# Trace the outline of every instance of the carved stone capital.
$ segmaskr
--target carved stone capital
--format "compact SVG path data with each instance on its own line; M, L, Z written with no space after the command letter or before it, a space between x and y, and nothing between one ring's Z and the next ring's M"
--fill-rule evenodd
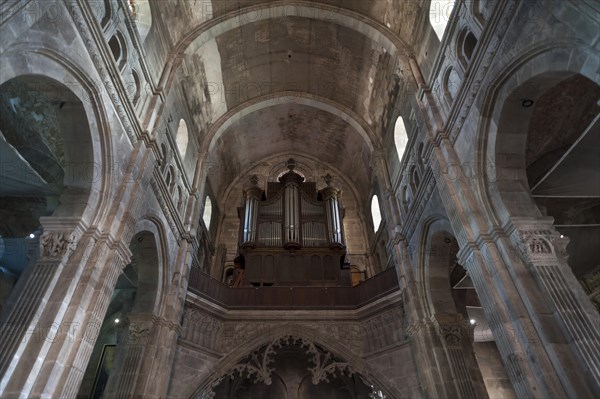
M462 340L472 335L472 329L465 321L462 315L456 314L435 314L434 324L436 325L439 334L449 348L460 348L462 345Z
M78 242L78 238L74 232L54 231L47 231L42 234L39 241L40 245L40 254L42 258L54 260L61 260L65 254L68 258L74 251Z
M128 316L129 322L129 333L127 343L131 345L144 345L148 342L151 332L152 327L154 324L152 315L138 314L132 314Z

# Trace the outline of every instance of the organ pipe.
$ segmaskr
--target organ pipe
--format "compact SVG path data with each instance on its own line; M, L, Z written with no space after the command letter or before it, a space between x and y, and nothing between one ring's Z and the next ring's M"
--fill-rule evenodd
M245 202L243 238L242 247L255 247L257 239L257 226L259 202L264 192L257 186L258 180L257 176L253 176L249 179L253 186L244 191Z
M326 215L329 243L331 247L343 247L342 231L340 214L338 197L340 193L340 190L332 186L332 181L333 179L331 175L327 174L324 178L327 185L321 192L323 199L325 202Z
M289 249L296 249L301 247L300 242L300 184L303 182L304 178L293 171L296 165L295 159L289 159L287 165L289 172L280 177L280 181L284 186L284 248Z

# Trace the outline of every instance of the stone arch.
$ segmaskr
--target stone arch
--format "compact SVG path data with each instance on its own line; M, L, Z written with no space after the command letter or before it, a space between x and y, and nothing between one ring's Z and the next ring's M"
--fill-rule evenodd
M434 316L437 313L456 313L456 309L450 291L449 269L452 256L456 256L458 252L458 244L452 232L452 229L448 220L440 216L431 218L425 223L420 248L419 271L421 291L423 297L423 301L426 305L426 309L430 317Z
M355 352L342 344L343 338L337 339L315 339L315 331L307 326L292 324L285 324L275 329L269 334L258 334L252 339L247 340L232 350L217 362L210 372L203 373L194 378L187 386L192 387L186 391L183 397L201 397L202 392L213 382L225 374L240 361L251 353L276 341L290 337L312 343L323 348L350 365L354 371L385 392L396 398L405 397L394 388L394 384L386 376L375 370Z
M449 221L444 216L434 215L425 222L421 240L418 277L421 296L426 314L433 322L443 346L446 358L437 359L438 367L449 367L452 378L446 389L450 392L455 389L459 392L472 392L477 397L497 397L514 398L514 392L505 370L496 344L475 288L486 288L474 286L465 268L458 261L459 245Z
M452 105L458 94L458 92L462 84L462 80L454 67L448 67L445 72L443 76L443 91L446 102L447 101L448 105Z
M121 32L117 30L113 36L108 40L108 44L112 55L115 62L121 72L125 66L127 62L128 56L127 45L125 40Z
M270 94L256 99L253 99L230 110L219 118L213 125L205 137L202 146L211 154L220 137L229 127L248 115L259 110L283 104L297 104L312 107L329 113L343 120L353 127L363 139L371 151L382 148L381 140L372 130L363 118L357 115L351 110L337 103L333 103L329 100L312 94L307 94L300 92L293 92L288 91Z
M520 114L530 112L530 108L524 107L523 100L527 100L523 94L533 97L538 96L565 78L578 74L599 85L600 79L593 66L600 62L600 58L590 49L578 43L561 44L555 47L544 46L530 49L524 52L505 67L496 80L491 83L485 97L483 111L485 118L481 118L478 145L480 152L477 160L480 192L489 215L500 225L507 221L510 216L527 215L541 215L530 195L525 167L524 154L529 118L512 118L517 125L512 124L507 130L507 125L502 125L509 106ZM506 147L508 135L511 131L510 139L513 144L512 149ZM516 204L530 204L525 208ZM519 191L514 191L515 186Z
M57 228L53 220L66 217L70 220L67 236L81 223L89 223L99 215L104 201L98 196L89 196L92 191L107 189L104 173L109 152L109 135L104 134L104 114L97 101L99 95L87 77L68 59L49 50L31 52L26 63L18 44L5 52L0 72L1 102L0 122L2 159L11 168L3 168L2 184L0 188L1 208L11 215L0 216L7 224L0 231L1 246L6 249L0 256L7 267L2 275L11 277L11 287L20 286L11 299L8 293L2 298L4 322L10 318L9 312L19 300L15 297L28 278L19 279L24 271L31 270L36 260L40 236ZM60 81L71 82L68 86ZM19 269L11 271L11 266Z
M478 39L473 32L469 28L465 26L460 32L457 37L456 44L456 54L457 56L463 71L467 71L468 67L472 60L474 52L478 42Z
M396 36L392 30L364 15L340 7L336 7L325 4L316 5L309 1L297 1L293 7L282 4L271 4L267 3L241 8L233 12L225 13L199 25L190 30L188 34L180 40L173 50L176 53L184 53L191 47L199 48L210 40L230 30L240 26L275 17L285 18L294 17L303 17L318 20L322 20L358 31L375 42L381 44L391 56L402 55L403 67L409 70L408 58L404 57L408 54L409 46Z
M114 396L116 392L129 391L131 382L122 380L123 371L132 360L130 348L131 344L144 329L150 331L152 325L147 318L161 318L166 311L165 295L169 287L169 272L166 245L163 226L156 216L146 214L135 226L133 235L130 241L131 261L122 271L113 289L112 297L107 309L93 349L78 394L94 396L102 394ZM106 372L103 385L99 386L97 370L106 355L107 346L111 348L111 355L114 360L113 369ZM134 356L135 362L144 362L143 358Z
M73 159L74 167L82 162L87 163L92 162L94 166L76 171L72 176L79 177L78 181L73 181L73 185L84 189L87 197L87 192L105 192L108 198L112 192L112 187L107 177L112 154L111 141L111 135L105 108L100 106L103 102L97 88L97 84L90 79L88 74L63 54L47 48L27 47L27 60L23 55L25 46L20 44L9 48L3 55L4 62L0 66L0 85L22 76L34 76L52 80L51 87L57 89L56 94L68 93L69 98L81 101L88 122L89 134L89 144L84 144L91 146L91 153L76 154ZM80 202L80 206L76 208L79 216L89 224L96 223L106 209L106 202L104 196L89 196L86 202ZM69 87L57 82L73 82ZM60 87L68 89L63 92Z

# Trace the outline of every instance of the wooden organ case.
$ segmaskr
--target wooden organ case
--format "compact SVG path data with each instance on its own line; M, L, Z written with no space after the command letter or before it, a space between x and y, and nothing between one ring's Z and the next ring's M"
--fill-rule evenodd
M317 192L316 182L304 182L304 178L293 170L297 164L291 158L287 163L289 171L281 176L278 182L268 183L266 193L257 186L258 179L254 176L250 179L252 186L244 191L245 206L237 209L240 219L240 254L244 256L246 269L245 273L248 283L255 286L351 286L349 268L345 261L346 253L343 228L343 210L339 206L340 191L332 186L332 179L330 175L325 176L326 187Z

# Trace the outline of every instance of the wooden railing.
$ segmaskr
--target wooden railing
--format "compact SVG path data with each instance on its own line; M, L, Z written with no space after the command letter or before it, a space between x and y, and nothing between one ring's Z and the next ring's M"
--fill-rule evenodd
M353 287L316 287L312 286L286 287L277 286L267 287L242 287L232 288L213 278L196 268L191 268L188 290L195 294L229 310L254 309L356 309L378 299L390 294L399 289L397 276L394 268L390 268L379 274Z

